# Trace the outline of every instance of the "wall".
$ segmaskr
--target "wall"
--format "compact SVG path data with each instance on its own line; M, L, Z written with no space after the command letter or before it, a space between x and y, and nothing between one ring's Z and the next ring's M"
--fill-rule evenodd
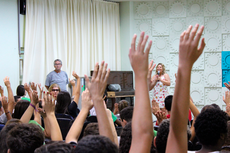
M121 25L123 33L121 29L121 43L130 45L132 36L135 32L139 36L140 32L143 31L150 36L150 39L154 41L150 53L149 60L153 59L155 63L164 63L166 67L167 72L170 76L171 80L171 86L168 88L171 94L173 94L175 85L175 79L174 75L177 71L178 61L178 57L179 37L182 31L184 31L190 25L194 25L197 23L206 26L202 36L205 37L206 45L204 52L194 65L192 70L191 85L191 95L197 107L200 109L207 104L214 103L218 104L221 108L225 109L225 105L222 100L222 96L227 88L222 88L222 77L221 62L228 62L226 61L221 61L222 51L230 51L230 0L174 0L162 1L149 2L124 2L120 3L120 8L124 10L121 13ZM121 56L127 56L128 52L127 48L124 44L121 48ZM129 37L128 39L124 29L133 31L129 33ZM127 65L128 60L123 57L121 62ZM124 20L128 15L130 19ZM121 67L126 70L127 66ZM153 97L152 91L149 96ZM127 6L127 11L124 7Z
M11 84L13 91L14 95L15 94L15 90L17 86L19 83L19 66L18 45L18 37L17 8L17 0L1 0L0 3L0 26L1 24L0 33L0 37L1 49L0 54L1 52L0 64L1 66L0 71L0 85L4 87L5 87L3 80L4 76L9 76L10 78ZM7 93L6 88L5 89L5 93Z

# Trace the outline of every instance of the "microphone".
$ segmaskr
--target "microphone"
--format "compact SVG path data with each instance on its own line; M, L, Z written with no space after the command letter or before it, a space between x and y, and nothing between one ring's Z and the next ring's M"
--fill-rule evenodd
M160 71L158 71L157 73L158 77L160 75ZM158 79L157 82L159 81Z

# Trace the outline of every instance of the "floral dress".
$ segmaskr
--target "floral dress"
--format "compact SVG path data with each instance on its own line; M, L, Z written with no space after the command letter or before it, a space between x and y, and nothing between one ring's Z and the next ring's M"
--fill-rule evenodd
M167 98L168 94L167 86L165 85L160 81L158 81L153 89L153 94L154 94L153 98L155 99L158 104L159 102L159 107L162 108L164 108L164 100L166 96ZM165 78L163 74L161 77L162 80L165 80Z

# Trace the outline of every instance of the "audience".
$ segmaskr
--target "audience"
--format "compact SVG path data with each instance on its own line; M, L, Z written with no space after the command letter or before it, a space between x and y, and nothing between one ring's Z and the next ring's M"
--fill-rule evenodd
M134 153L138 152L145 153L153 152L162 153L174 152L178 153L193 152L201 153L206 152L219 152L221 149L228 152L229 146L228 133L229 127L227 123L230 113L230 91L226 91L225 96L222 98L226 105L226 112L222 111L218 105L214 104L204 106L200 114L190 96L190 83L192 66L202 53L205 46L204 38L201 39L204 27L197 24L193 29L191 26L181 34L179 48L179 61L174 95L167 96L164 101L167 112L163 112L159 109L159 105L153 100L150 107L149 91L153 88L156 83L150 78L155 65L152 60L148 65L149 53L152 45L152 41L147 42L149 36L142 32L136 44L137 34L133 36L129 53L130 63L135 75L135 107L128 107L128 102L123 100L116 104L114 112L116 114L120 113L121 123L110 110L106 108L106 98L105 91L110 71L107 64L103 60L100 65L95 63L94 72L90 82L86 75L85 78L87 86L86 90L82 92L81 111L78 107L78 102L80 95L80 77L73 71L73 75L77 81L71 80L73 101L71 103L71 97L69 93L65 91L61 91L57 84L50 85L50 92L45 92L40 84L35 84L33 81L30 86L26 83L17 87L17 96L14 98L10 83L9 77L4 77L4 83L9 97L5 97L3 88L0 85L0 99L2 104L0 122L7 125L0 131L0 153L4 153L8 152L12 153L33 152L37 153L44 152L80 152L91 153L89 152L108 153L129 152ZM62 135L55 113L71 115L75 120L69 130L64 143ZM85 122L90 111L97 115L97 123L90 123L84 130L84 135L82 139L79 139ZM154 132L151 112L157 117L159 126L158 133ZM203 148L188 151L188 144L193 143L197 143L196 138ZM189 108L194 116L193 123L189 131L187 127ZM115 127L114 122L123 127L119 144L117 133ZM19 99L27 93L29 97L28 101ZM41 127L41 115L45 125ZM45 136L52 140L49 142L45 141ZM37 86L39 87L40 94L38 97ZM225 85L229 90L229 84L225 83Z

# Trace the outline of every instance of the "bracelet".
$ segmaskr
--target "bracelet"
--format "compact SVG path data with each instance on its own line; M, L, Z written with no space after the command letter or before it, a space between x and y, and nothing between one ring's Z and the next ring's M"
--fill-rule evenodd
M9 111L4 114L6 115L11 112L9 112Z
M38 111L35 106L36 105L34 105L30 103L31 108L32 107L37 111Z

